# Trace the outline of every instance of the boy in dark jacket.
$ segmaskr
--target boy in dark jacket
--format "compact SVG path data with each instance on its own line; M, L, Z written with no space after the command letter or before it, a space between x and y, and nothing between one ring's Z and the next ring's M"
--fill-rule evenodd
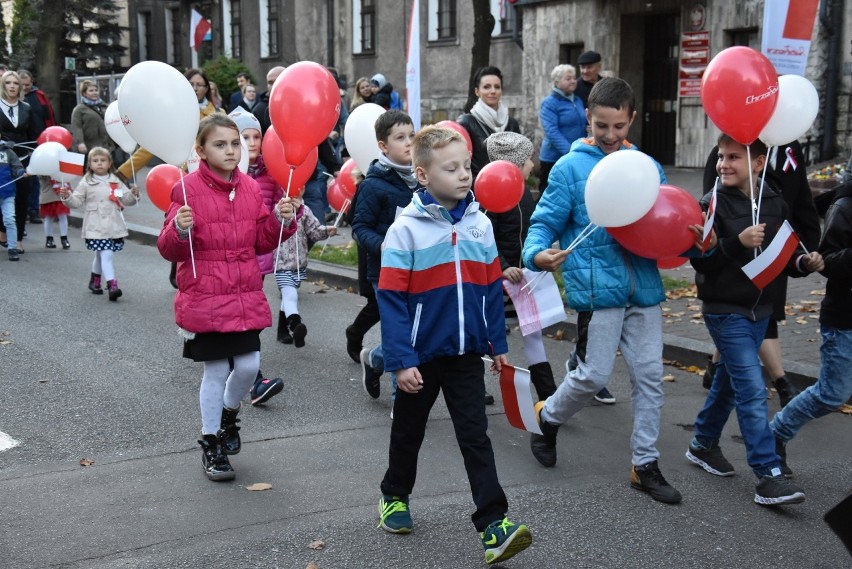
M826 214L824 231L818 252L823 256L824 268L821 272L827 279L826 295L821 304L820 320L823 342L821 346L821 365L818 381L798 395L771 420L770 427L776 440L776 448L782 461L782 470L785 466L786 445L809 420L827 415L841 406L852 397L852 302L852 182L847 182L838 188L835 199ZM785 474L793 476L788 468Z
M366 268L366 277L375 289L378 285L381 264L382 246L386 233L400 211L411 202L412 194L422 188L414 175L411 153L411 145L414 138L414 130L411 118L401 111L392 110L381 114L374 124L381 156L371 164L365 179L358 188L352 231L354 238L367 255ZM369 396L375 399L380 395L380 378L385 369L381 344L371 350L366 348L361 351L360 358L362 365L362 384ZM395 379L392 375L393 387L392 397L396 390Z
M3 246L8 248L8 257L10 261L18 261L20 256L17 247L16 217L15 208L16 185L15 179L26 174L19 159L12 149L12 145L5 142L0 142L0 212L2 212L2 225L8 228L7 239Z
M758 479L754 501L763 505L794 504L805 500L804 492L783 476L772 433L769 427L765 387L758 353L773 309L774 288L781 285L778 277L761 291L743 271L743 267L755 258L755 250L771 242L787 218L787 207L781 196L765 186L756 224L753 219L759 186L752 187L766 161L766 146L758 140L750 146L752 158L749 162L746 147L723 134L719 139L717 170L721 184L717 191L714 226L718 239L717 251L708 257L690 260L696 271L696 283L706 326L721 356L706 401L695 422L695 434L686 453L686 458L715 476L732 476L735 470L722 454L719 442L725 423L734 407L745 443L749 465ZM817 252L806 254L800 249L788 260L786 273L790 276L802 276L822 268L822 258ZM713 194L707 194L701 201L703 209L708 209Z

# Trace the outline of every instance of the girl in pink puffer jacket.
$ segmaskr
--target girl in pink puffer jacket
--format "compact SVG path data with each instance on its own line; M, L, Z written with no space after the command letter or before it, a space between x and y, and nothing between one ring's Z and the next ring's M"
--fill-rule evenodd
M260 330L271 325L271 312L262 288L262 280L256 254L275 250L281 234L285 240L295 232L297 215L289 198L280 200L271 214L263 202L256 182L237 170L241 150L239 133L233 121L224 115L214 114L201 121L195 149L201 159L198 170L184 177L185 193L179 181L172 190L172 202L158 241L159 252L167 260L178 263L177 275L178 291L175 297L176 322L184 339L184 357L204 363L204 370L200 392L203 462L205 473L210 480L232 480L235 475L226 455L239 453L241 447L237 415L241 401L251 389L259 367ZM189 241L193 245L195 272L194 276ZM229 359L234 363L230 371Z

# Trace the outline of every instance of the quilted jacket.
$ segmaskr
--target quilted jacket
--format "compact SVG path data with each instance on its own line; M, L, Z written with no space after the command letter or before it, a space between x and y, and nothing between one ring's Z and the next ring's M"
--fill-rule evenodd
M266 168L262 156L258 156L255 167L249 169L249 176L253 178L258 184L264 203L271 213L274 205L280 200L283 195L283 190ZM274 253L264 253L257 256L262 276L273 272L274 258Z

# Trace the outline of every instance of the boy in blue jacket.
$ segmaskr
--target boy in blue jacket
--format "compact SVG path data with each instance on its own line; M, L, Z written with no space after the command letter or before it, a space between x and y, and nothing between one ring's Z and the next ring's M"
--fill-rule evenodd
M502 273L491 224L469 191L472 180L469 151L460 135L452 130L427 126L414 138L413 151L415 172L426 189L417 193L388 231L384 243L378 298L382 322L382 338L386 368L396 372L399 389L394 405L395 416L391 429L388 468L381 484L380 527L392 533L409 533L413 527L408 507L416 476L418 453L424 437L427 419L439 392L443 391L463 458L476 508L472 518L485 550L485 561L490 564L508 559L529 546L533 540L528 528L506 519L507 500L498 480L483 401L485 391L482 355L489 354L493 359L492 371L498 372L506 362L507 347L503 310Z
M366 277L375 290L378 285L381 262L381 250L385 235L399 212L410 203L414 192L421 188L414 174L410 149L415 135L411 118L401 111L391 110L380 115L375 124L376 136L382 155L370 165L363 182L359 186L355 201L352 229L354 238L366 253ZM360 354L362 369L362 385L369 396L376 400L380 395L380 378L385 369L381 344L371 350L363 349ZM392 399L396 390L394 377Z
M7 233L7 241L2 245L8 248L8 257L10 261L19 261L19 254L17 240L15 205L16 185L14 180L26 173L19 159L12 149L12 143L0 142L0 213L2 217L2 225L6 228L10 228Z
M535 406L544 435L532 447L535 458L549 467L556 463L556 437L559 426L583 408L607 383L612 372L617 350L621 351L630 372L632 384L633 421L631 486L650 494L653 499L670 504L681 502L681 494L665 480L658 466L659 453L656 447L663 401L662 316L660 305L665 295L655 260L639 257L625 250L605 231L597 231L583 241L570 253L565 249L590 222L585 205L585 184L592 170L599 161L612 152L637 150L625 137L635 117L633 90L624 80L606 77L596 83L589 96L587 114L594 137L575 141L569 153L558 160L551 171L548 186L533 215L523 251L524 266L534 270L562 271L567 302L578 313L578 319L588 320L588 332L577 344L578 366L568 373L556 393ZM700 246L701 226L693 226L694 231ZM557 239L561 249L550 248ZM666 177L657 164L663 184Z

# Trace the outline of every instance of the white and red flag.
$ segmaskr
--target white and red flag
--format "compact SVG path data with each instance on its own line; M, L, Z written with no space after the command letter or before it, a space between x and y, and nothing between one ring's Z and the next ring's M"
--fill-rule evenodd
M715 211L717 203L717 194L718 178L716 183L713 188L712 194L706 214L706 220L703 228L702 245L702 254L706 248L712 230L715 217Z
M503 365L500 374L500 384L505 414L510 424L516 428L538 434L542 434L541 430L535 415L534 402L531 386L530 371L509 365Z
M189 37L190 41L190 47L196 52L201 48L201 43L205 40L211 39L212 26L209 20L203 17L198 11L193 8L191 12L191 24Z
M784 269L800 242L789 222L785 221L768 247L752 261L741 268L757 287L762 290L772 282Z
M85 154L66 151L62 151L59 155L59 171L64 174L75 176L84 176L84 166Z

